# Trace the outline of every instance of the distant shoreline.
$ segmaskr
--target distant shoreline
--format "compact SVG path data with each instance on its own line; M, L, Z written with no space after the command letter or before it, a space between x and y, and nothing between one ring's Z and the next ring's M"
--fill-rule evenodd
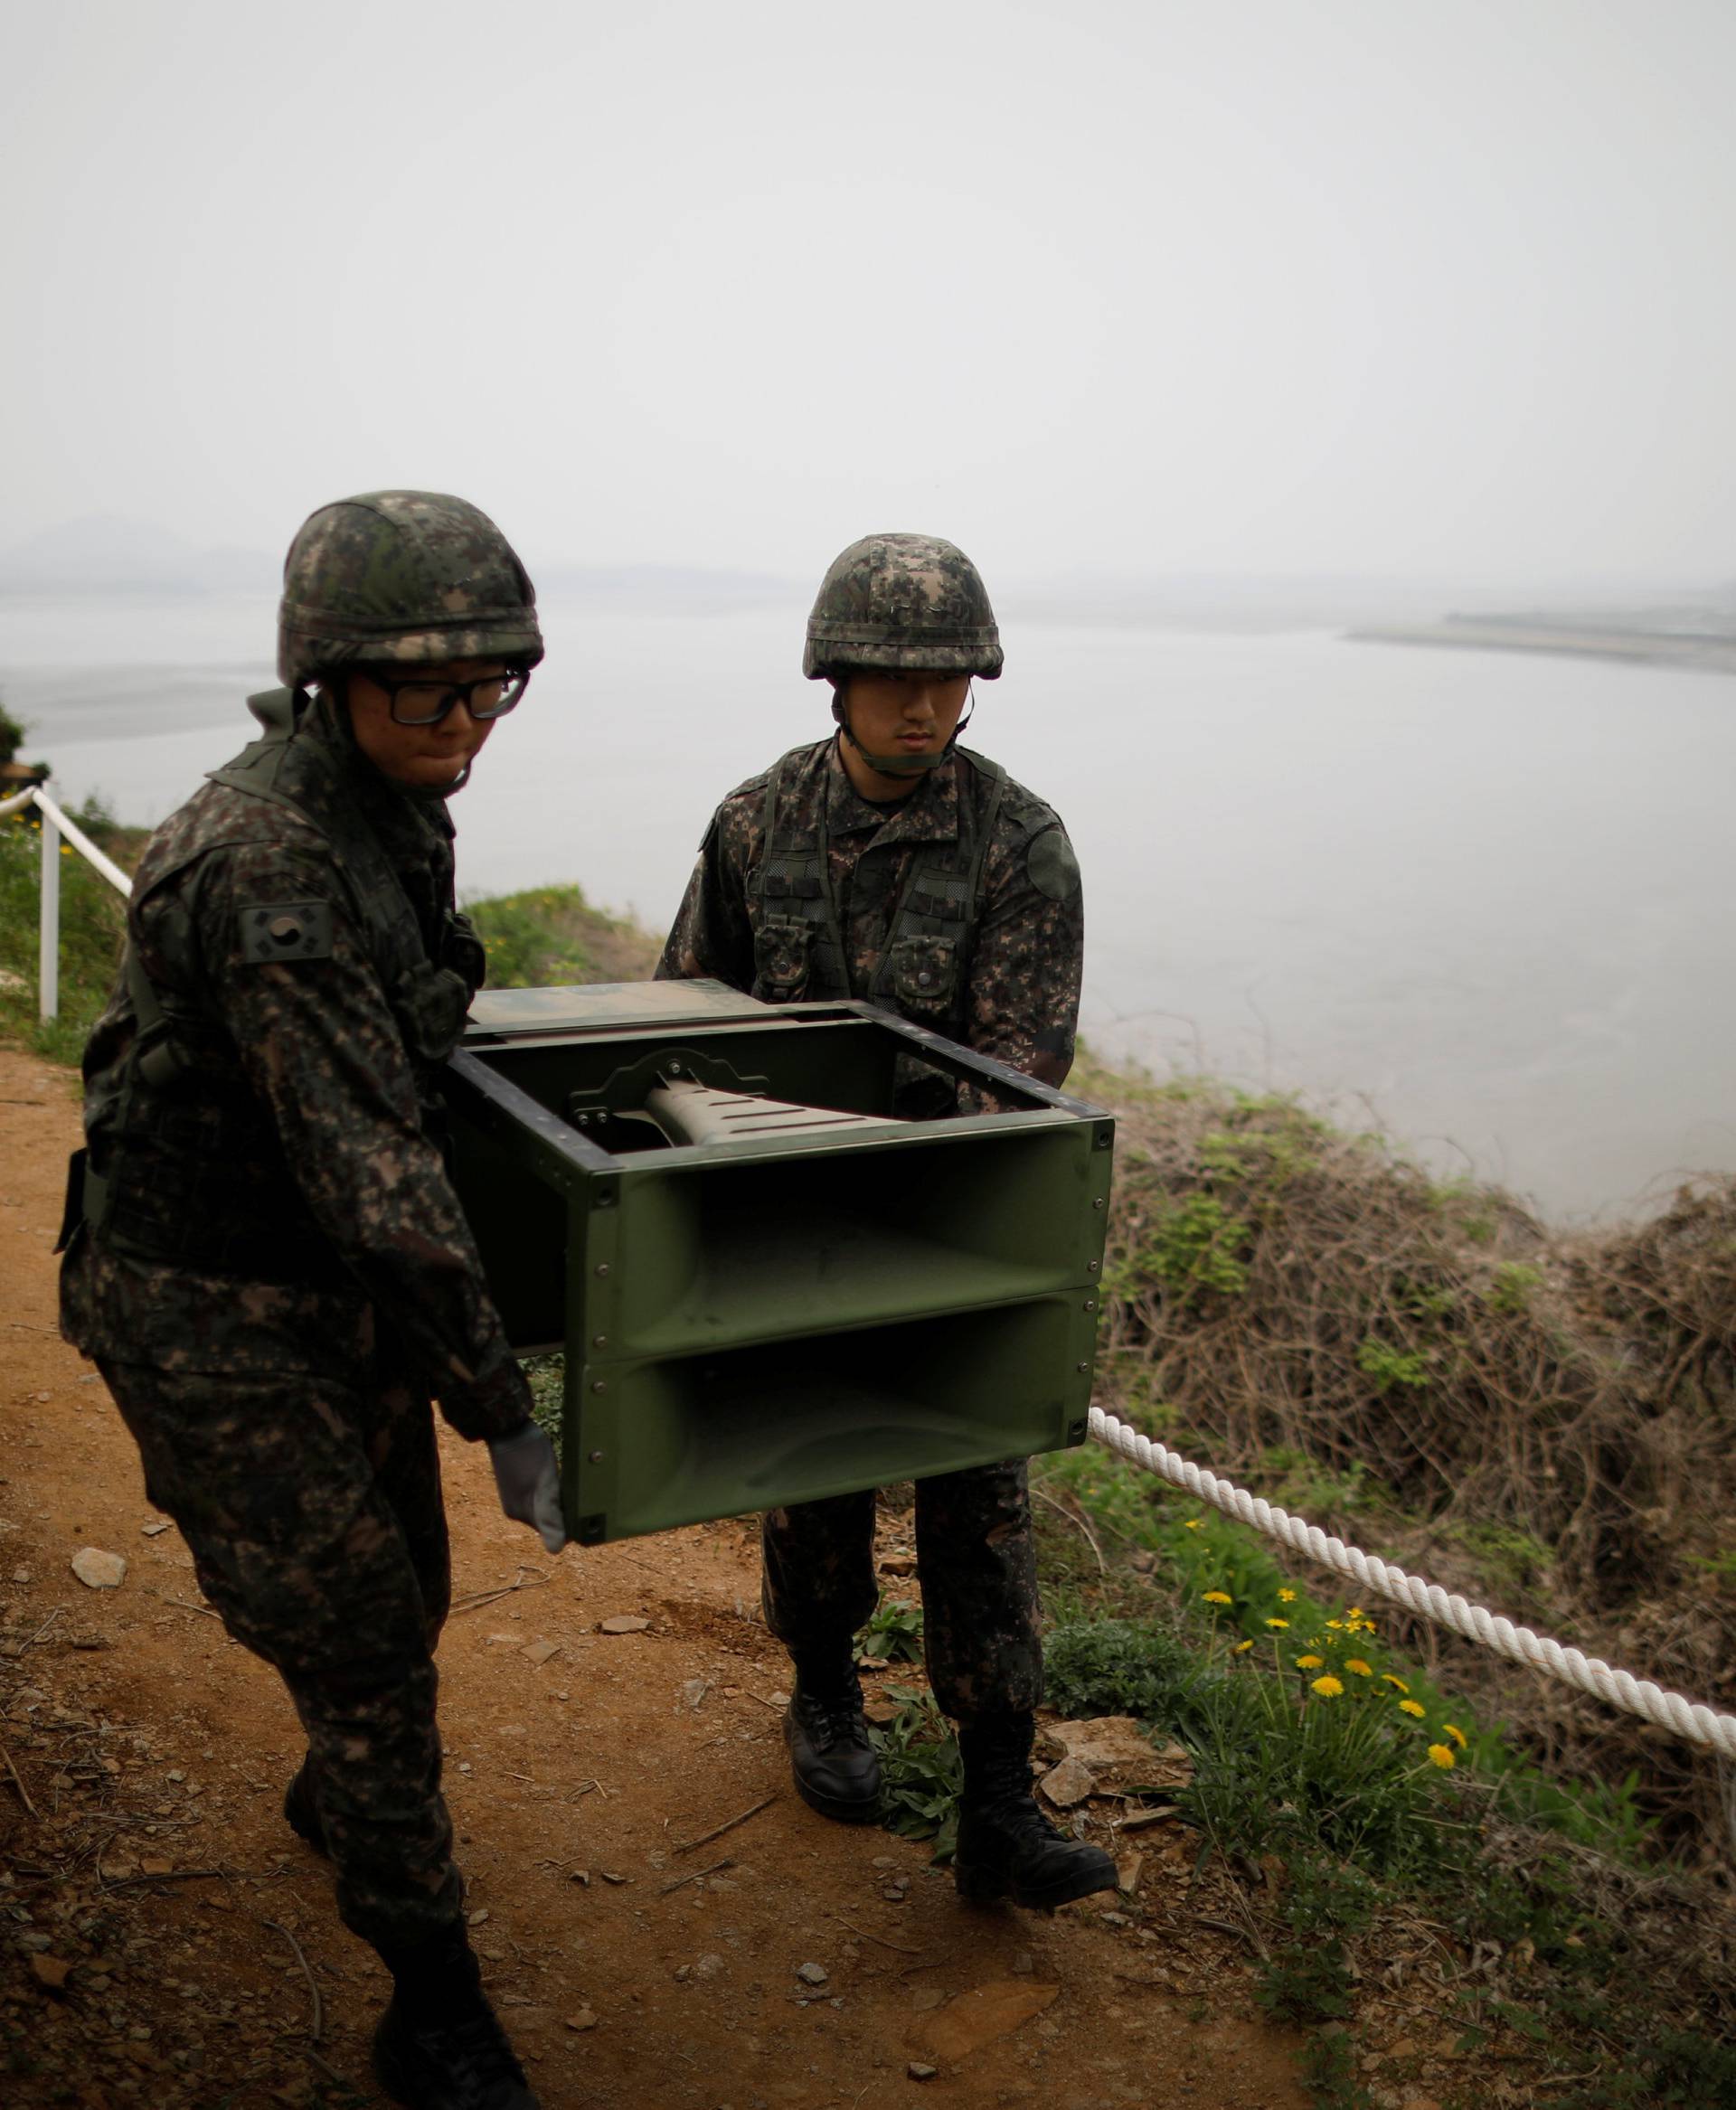
M1673 666L1723 674L1736 674L1736 637L1713 634L1570 626L1505 619L1448 619L1439 623L1358 626L1343 633L1348 641L1545 655Z

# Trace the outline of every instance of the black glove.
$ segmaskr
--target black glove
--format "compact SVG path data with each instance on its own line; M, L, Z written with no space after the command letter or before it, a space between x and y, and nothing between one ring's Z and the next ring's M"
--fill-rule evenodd
M551 1439L529 1420L505 1436L491 1440L488 1446L504 1514L537 1529L548 1551L558 1552L566 1542L561 1509L558 1457Z

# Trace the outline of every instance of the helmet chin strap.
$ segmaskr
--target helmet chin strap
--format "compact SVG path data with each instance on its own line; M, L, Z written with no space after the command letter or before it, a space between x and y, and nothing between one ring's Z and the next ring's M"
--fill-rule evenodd
M974 681L967 697L967 709L941 749L931 754L880 756L865 749L851 729L842 691L835 690L832 711L843 735L873 770L888 777L915 778L927 774L947 760L974 714Z

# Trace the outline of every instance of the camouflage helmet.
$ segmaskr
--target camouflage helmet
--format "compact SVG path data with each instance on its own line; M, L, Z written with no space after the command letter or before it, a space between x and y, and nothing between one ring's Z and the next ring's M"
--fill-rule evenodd
M856 541L835 559L825 576L808 620L802 670L810 680L852 669L898 668L996 678L1005 658L987 592L975 566L956 545L940 538L910 533L879 533Z
M278 671L284 683L297 687L321 671L357 663L423 664L466 660L504 660L529 667L544 655L532 583L508 542L486 515L459 497L416 491L382 491L340 500L314 512L298 532L286 559L278 633Z

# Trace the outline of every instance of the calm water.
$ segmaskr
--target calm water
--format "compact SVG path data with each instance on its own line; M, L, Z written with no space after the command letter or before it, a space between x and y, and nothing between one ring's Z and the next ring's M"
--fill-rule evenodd
M1686 1168L1736 1169L1736 994L1729 923L1736 889L1736 681L1668 670L1362 645L1305 631L1267 636L1030 626L1006 609L1010 673L980 689L973 739L1055 803L1070 825L1086 872L1090 921L1084 1022L1099 1046L1160 1069L1211 1068L1260 1087L1297 1088L1353 1119L1378 1118L1436 1164L1499 1176L1561 1217L1590 1217L1661 1192ZM549 608L550 660L458 804L462 883L472 893L576 879L593 899L666 925L716 797L786 748L825 729L824 692L798 674L801 611L685 617L609 615ZM0 603L0 692L73 800L100 790L127 820L157 820L248 736L242 694L272 681L269 604Z

